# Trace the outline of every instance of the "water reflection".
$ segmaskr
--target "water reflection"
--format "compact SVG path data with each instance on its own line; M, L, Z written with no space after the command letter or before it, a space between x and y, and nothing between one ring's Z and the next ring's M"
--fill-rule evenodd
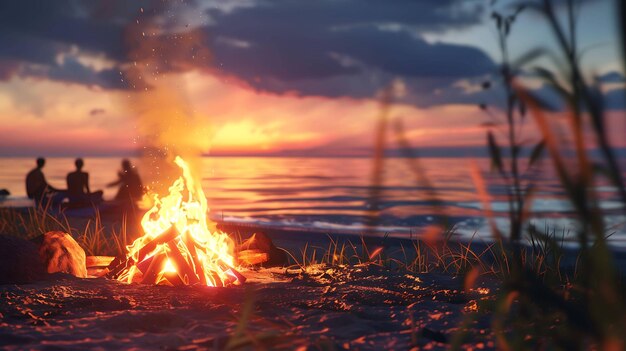
M369 208L371 160L366 158L280 158L258 157L214 157L202 159L202 185L208 198L211 214L217 220L226 219L248 223L334 230L362 230L363 215ZM424 189L416 187L414 176L404 159L386 159L385 181L379 202L382 231L395 230L400 235L417 231L434 220L435 213ZM426 174L433 185L445 211L460 230L469 234L483 229L482 209L469 175L469 159L443 158L426 158L422 163ZM561 189L553 173L548 168L532 176L538 188L533 210L536 220L558 219L561 224L570 211ZM5 158L0 160L0 187L6 187L14 194L24 196L24 177L35 159ZM101 188L116 177L115 171L119 163L119 158L86 158L91 177L90 182L94 188ZM625 219L619 203L615 201L615 189L604 183L598 185L605 209L614 212L606 225L618 227L618 236L626 237L623 233ZM49 158L46 167L47 180L53 185L63 187L65 183L65 175L72 166L73 158ZM506 217L506 190L500 178L485 172L496 215ZM489 170L488 159L478 159L481 169ZM114 189L106 188L104 198L111 199L114 195Z

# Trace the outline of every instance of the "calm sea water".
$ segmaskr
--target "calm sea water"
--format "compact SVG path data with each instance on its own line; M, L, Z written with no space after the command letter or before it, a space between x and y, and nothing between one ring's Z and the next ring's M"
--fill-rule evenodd
M365 158L296 158L240 157L208 157L202 159L202 184L209 201L212 217L219 220L291 228L312 229L336 232L362 232L364 228L364 217L373 206L370 200L372 160ZM405 159L386 159L384 185L380 190L378 231L396 236L415 236L426 226L436 221L438 211L429 200L426 190L417 186L415 175ZM488 238L489 232L470 172L470 159L424 158L421 163L442 204L440 208L450 219L458 234L468 236L476 233ZM570 219L571 209L553 173L546 167L541 171L531 175L539 190L532 206L534 224L542 228L549 227L567 235L573 235L574 222ZM7 188L13 195L0 204L5 206L25 204L24 176L34 165L34 160L29 158L0 158L0 188ZM602 198L602 206L607 212L607 234L613 234L612 239L616 244L626 243L626 217L613 187L599 183L598 189ZM102 189L106 198L112 198L116 190L103 186L116 179L120 158L85 158L85 170L90 173L90 184L92 191ZM506 227L506 190L497 176L490 176L488 159L474 160L484 172L492 199L492 205L499 226ZM65 188L65 175L73 169L73 158L49 158L43 170L50 184L61 188ZM142 162L136 162L141 173Z

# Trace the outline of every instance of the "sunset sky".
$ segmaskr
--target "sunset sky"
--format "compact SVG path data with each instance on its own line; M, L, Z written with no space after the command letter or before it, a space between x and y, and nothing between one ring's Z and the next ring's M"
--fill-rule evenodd
M239 0L186 1L92 1L2 1L0 10L0 156L62 156L126 155L156 145L190 144L202 152L216 154L327 155L369 155L380 107L379 92L393 82L398 88L390 119L403 121L407 136L416 148L459 154L483 148L486 116L476 105L487 102L496 114L503 98L497 83L485 91L479 87L483 81L493 79L500 59L489 1L343 0L287 1ZM588 1L579 8L580 28L579 35L586 74L596 74L602 83L615 143L625 148L624 79L613 1ZM555 50L554 40L540 16L529 11L521 14L513 28L510 46L514 58L538 46ZM529 87L549 100L552 95L539 83L528 78ZM500 1L495 8L505 13L513 11L509 3Z

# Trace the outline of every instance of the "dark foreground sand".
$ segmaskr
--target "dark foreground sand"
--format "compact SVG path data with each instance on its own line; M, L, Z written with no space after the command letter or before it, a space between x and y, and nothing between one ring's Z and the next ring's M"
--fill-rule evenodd
M223 288L128 285L102 278L80 279L65 275L53 275L47 280L25 285L0 285L0 349L15 350L30 349L53 350L117 349L174 350L270 349L335 350L345 349L368 350L448 349L460 334L461 325L467 326L461 349L495 349L494 338L490 331L490 313L481 309L481 301L493 299L498 283L483 277L478 280L477 288L467 292L463 290L463 278L444 274L417 274L401 270L384 269L371 263L353 266L334 266L313 265L304 269L296 267L249 270L241 272L249 279L243 286ZM264 231L278 245L297 255L304 247L324 249L332 242L360 243L360 236L269 228L219 223L218 228L243 240L254 232ZM398 247L411 247L407 240L366 236L365 243L368 247L384 246L386 255L399 254ZM117 214L102 215L105 228L119 222ZM620 268L626 267L626 253L617 251L616 256ZM79 221L87 219L76 215L69 221ZM486 243L475 242L476 248L482 248Z
M464 318L476 308L477 301L490 298L495 292L482 281L482 287L465 293L461 279L443 275L392 272L370 264L351 267L311 266L307 270L278 268L242 272L249 280L242 286L223 288L128 285L102 278L80 279L65 275L54 275L51 279L33 284L0 286L0 348L8 350L29 349L56 350L117 349L220 349L234 348L249 349L353 349L370 350L423 348L446 349ZM488 334L488 319L471 322L466 347L493 349L492 336Z

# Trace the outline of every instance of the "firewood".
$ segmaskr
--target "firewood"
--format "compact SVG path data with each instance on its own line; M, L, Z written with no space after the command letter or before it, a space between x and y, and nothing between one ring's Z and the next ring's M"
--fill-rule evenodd
M87 268L96 267L108 267L115 258L116 257L110 256L87 256L86 259L86 266Z
M250 250L245 250L239 251L238 256L238 260L241 264L248 265L254 265L263 263L269 261L269 254L260 250L252 249L248 249Z
M176 238L179 234L177 229L173 224L171 227L161 234L146 244L139 250L138 257L138 261L140 262L149 254L155 249L157 245L166 243Z
M229 275L233 276L235 279L232 283L235 285L242 285L246 280L246 278L234 268L231 267L225 272Z
M142 262L146 256L156 249L156 246L160 244L164 244L178 236L178 232L175 226L173 224L170 228L149 242L140 249L138 253L138 260L136 263L132 257L114 259L108 267L110 272L106 276L113 279L117 279L122 272L134 265L138 262Z
M164 255L157 255L152 261L150 265L144 274L142 279L140 283L147 284L156 284L159 274L163 267L166 256Z
M177 272L164 272L163 277L167 282L173 286L178 286L185 285L185 283Z
M136 266L141 272L145 274L145 273L150 266L152 262L155 258L157 255L153 255L153 256L147 258L140 262L136 264Z
M209 278L211 283L210 285L214 287L223 287L224 285L220 277L217 272L213 271L210 271L209 274Z
M168 253L168 257L171 259L172 263L176 268L177 272L180 277L182 281L187 281L188 284L194 284L199 283L199 279L196 275L194 271L190 266L181 253L176 243L176 240L172 240L167 243L170 250ZM187 276L187 279L184 278Z
M194 241L189 231L186 231L184 238L184 242L190 254L196 273L199 278L202 285L206 285L207 282L205 277L204 268L197 255L197 251L194 244Z
M231 282L237 285L243 284L246 280L246 278L235 269L221 260L220 260L216 263L218 263L223 271L228 275L233 278ZM229 284L224 284L227 285Z

